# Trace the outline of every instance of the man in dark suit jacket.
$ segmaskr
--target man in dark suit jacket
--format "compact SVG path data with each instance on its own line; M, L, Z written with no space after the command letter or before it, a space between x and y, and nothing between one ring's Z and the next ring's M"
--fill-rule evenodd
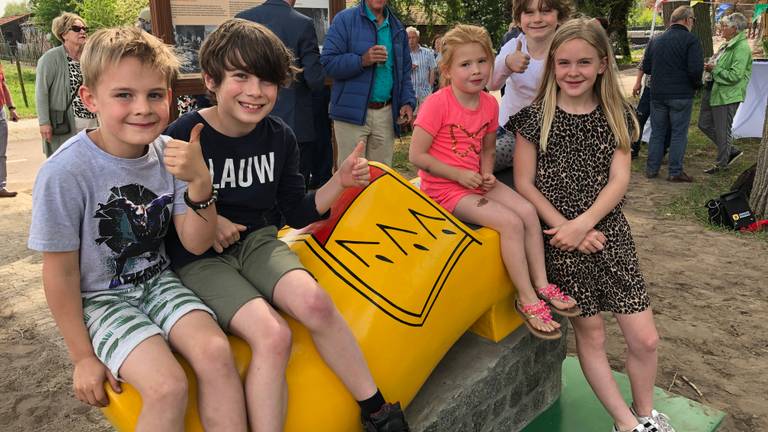
M289 88L281 88L272 114L282 119L295 133L301 153L301 163L300 170L309 186L311 176L313 176L312 185L321 185L330 177L332 164L332 151L329 140L329 132L315 129L316 125L313 113L313 92L324 92L324 74L319 59L319 48L313 20L293 9L296 0L268 0L263 4L238 13L235 17L244 19L264 25L277 35L280 40L295 54L297 66L304 70ZM327 120L319 123L330 128L330 124Z

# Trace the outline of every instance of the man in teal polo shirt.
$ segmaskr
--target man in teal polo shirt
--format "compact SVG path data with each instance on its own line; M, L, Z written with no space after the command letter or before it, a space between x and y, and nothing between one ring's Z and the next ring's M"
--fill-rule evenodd
M327 75L334 79L332 90L330 115L334 122L334 130L338 148L337 159L339 164L351 153L358 141L366 141L366 158L391 165L393 152L394 135L399 132L399 125L412 122L416 102L410 76L412 68L407 36L403 25L386 5L387 0L364 0L357 7L344 10L334 17L324 43L321 60Z

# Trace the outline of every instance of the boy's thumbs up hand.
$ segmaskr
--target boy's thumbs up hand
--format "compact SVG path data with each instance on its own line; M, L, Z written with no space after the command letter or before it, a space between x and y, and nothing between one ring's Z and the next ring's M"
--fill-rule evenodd
M527 69L530 62L530 56L522 51L523 44L522 40L518 39L515 51L505 57L505 65L511 72L516 73L523 73Z
M200 141L200 135L204 125L201 123L197 123L190 133L190 138L189 142L175 139L169 141L166 145L164 153L164 163L167 170L169 172L179 179L189 183L194 181L207 179L211 176L203 159Z
M368 160L364 158L365 152L365 141L360 141L352 152L343 162L339 170L340 180L342 187L364 187L368 185L370 181L370 173L368 165Z

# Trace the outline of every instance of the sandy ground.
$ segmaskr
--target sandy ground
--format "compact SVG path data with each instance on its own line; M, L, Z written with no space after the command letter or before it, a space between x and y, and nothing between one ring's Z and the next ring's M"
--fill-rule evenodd
M710 231L693 222L662 214L657 210L683 187L691 187L635 175L628 191L626 213L632 227L661 335L658 387L669 388L676 374L677 378L670 390L729 413L722 430L727 432L768 431L768 405L765 398L768 337L765 312L768 308L768 244L748 238ZM21 192L17 198L0 200L0 384L0 431L111 431L99 411L81 404L71 396L71 368L65 348L48 311L41 286L41 256L25 248L30 220L32 180L42 159L35 120L12 124L9 151L10 188ZM622 370L623 347L614 321L608 319L610 360L614 369ZM684 376L702 392L702 398L680 379ZM631 74L625 73L629 87L632 81ZM691 167L693 172L701 172L701 167Z

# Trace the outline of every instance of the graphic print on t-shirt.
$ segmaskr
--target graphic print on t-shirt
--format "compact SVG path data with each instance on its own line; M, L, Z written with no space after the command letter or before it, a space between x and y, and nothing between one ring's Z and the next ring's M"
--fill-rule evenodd
M139 184L129 184L109 189L111 193L106 203L99 203L93 218L98 219L98 237L95 242L99 245L105 244L114 254L106 264L113 273L109 288L114 288L126 284L137 285L150 279L161 272L166 267L166 259L160 252L160 247L171 222L171 208L174 198L172 192L159 197L152 191Z
M480 154L482 147L482 141L484 138L489 122L484 122L477 131L471 132L461 125L452 123L448 125L451 138L451 151L459 157L462 158L467 157L471 151L476 154ZM461 151L458 150L459 141L456 136L455 130L459 129L466 137L467 144L467 148Z

